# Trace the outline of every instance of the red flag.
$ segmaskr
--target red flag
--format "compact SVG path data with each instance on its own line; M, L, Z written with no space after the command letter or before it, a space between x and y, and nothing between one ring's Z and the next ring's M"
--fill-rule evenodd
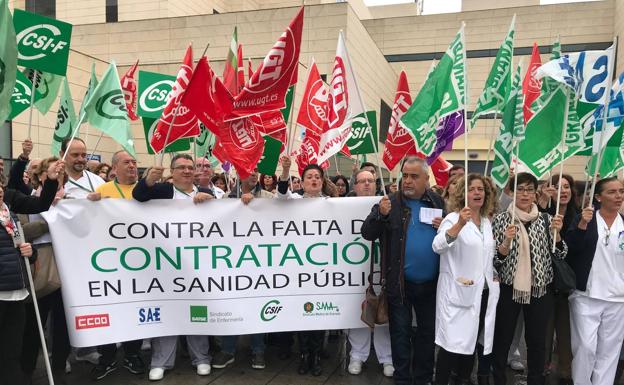
M136 71L138 66L139 60L137 59L136 63L131 67L128 70L120 80L121 85L124 95L128 117L133 121L138 119L138 116L136 115L137 105L137 82L135 76Z
M264 151L264 141L259 131L250 118L242 118L226 122L220 126L220 131L218 135L220 145L225 153L225 158L233 164L237 171L241 179L246 179L254 170Z
M242 44L238 44L237 57L237 90L236 94L240 93L240 91L244 88L245 84L245 79L244 68L242 50Z
M309 71L308 78L296 122L301 131L306 132L301 144L296 154L295 162L297 162L300 174L305 166L318 163L318 153L321 133L327 124L328 98L328 91L320 76L316 63L312 61ZM328 166L328 162L324 162L324 165Z
M248 79L252 79L251 78L253 75L253 64L251 58L248 58Z
M192 76L193 70L193 61L192 46L189 45L184 58L183 63L177 75L176 80L168 97L167 103L160 118L151 141L151 144L155 152L160 152L166 145L174 142L185 135L194 134L195 137L201 133L197 122L197 118L193 112L185 106L180 105L186 89ZM165 141L168 136L168 141L165 145Z
M304 8L302 7L289 26L274 45L244 88L235 98L232 114L227 120L258 114L263 111L278 110L285 107L285 96L293 78L293 74L298 68L298 64L303 23Z
M538 47L536 43L534 43L531 59L523 82L523 87L522 91L524 96L524 102L523 111L525 124L530 119L533 114L531 107L532 103L540 96L541 88L541 80L536 79L535 74L537 70L541 65L541 60Z
M270 136L279 141L284 145L286 142L286 131L287 127L281 111L276 110L274 111L269 111L256 115L250 117L258 129L262 134Z
M400 120L404 113L408 110L412 103L406 73L401 70L398 83L389 127L383 155L383 161L390 171L393 169L414 145L414 141L408 130L399 124Z
M232 107L233 98L218 77L217 78L209 65L206 57L202 57L197 64L182 101L182 105L186 107L212 132L218 136L220 133L220 127L223 123L223 116L229 113Z

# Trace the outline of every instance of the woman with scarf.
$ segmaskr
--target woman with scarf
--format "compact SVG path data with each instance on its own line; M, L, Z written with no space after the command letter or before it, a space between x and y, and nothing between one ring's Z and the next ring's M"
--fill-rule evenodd
M493 219L493 230L496 247L495 261L500 279L500 295L497 307L493 349L493 372L495 385L506 385L506 368L508 352L512 341L519 313L523 312L525 323L525 337L527 345L528 385L544 385L545 379L543 372L546 356L545 342L547 325L554 305L554 299L551 284L553 280L552 258L564 259L567 253L567 247L559 235L563 222L562 215L552 216L546 213L540 213L535 202L538 182L533 175L520 172L517 176L517 186L511 185L512 192L516 192L515 202ZM555 246L553 249L553 233L555 237Z

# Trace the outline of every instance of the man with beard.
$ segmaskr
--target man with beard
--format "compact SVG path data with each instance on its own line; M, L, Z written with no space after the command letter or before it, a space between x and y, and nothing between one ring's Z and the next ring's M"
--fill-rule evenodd
M91 172L87 170L87 151L86 146L83 140L79 138L73 138L70 145L70 137L62 141L60 154L61 160L66 154L65 161L67 177L67 181L64 187L67 197L72 198L87 198L90 194L92 199L97 188L105 183L103 179Z

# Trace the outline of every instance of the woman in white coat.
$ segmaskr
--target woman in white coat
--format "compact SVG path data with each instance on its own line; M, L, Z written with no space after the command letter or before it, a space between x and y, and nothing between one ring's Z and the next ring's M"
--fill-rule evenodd
M436 331L435 342L440 347L437 360L436 373L436 385L448 385L451 370L458 374L460 384L470 384L470 375L472 370L478 335L483 331L484 354L490 354L492 347L496 306L499 294L499 287L493 266L494 242L491 223L488 217L495 200L493 191L483 176L474 173L468 175L468 196L467 203L465 197L464 176L458 181L457 186L448 203L450 213L443 219L433 243L433 250L440 255L440 270L437 289L436 320Z

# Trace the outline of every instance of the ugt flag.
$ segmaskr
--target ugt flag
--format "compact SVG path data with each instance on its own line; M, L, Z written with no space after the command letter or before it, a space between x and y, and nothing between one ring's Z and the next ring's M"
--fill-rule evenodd
M414 145L414 141L412 137L405 128L400 126L399 122L404 113L408 110L412 103L407 78L405 71L401 71L398 83L387 136L383 156L383 161L388 169L392 170L408 152Z
M121 79L121 84L125 99L126 103L126 107L128 112L128 117L132 120L138 120L137 111L137 91L138 87L135 75L140 60L137 59L136 63L128 69L128 70Z

